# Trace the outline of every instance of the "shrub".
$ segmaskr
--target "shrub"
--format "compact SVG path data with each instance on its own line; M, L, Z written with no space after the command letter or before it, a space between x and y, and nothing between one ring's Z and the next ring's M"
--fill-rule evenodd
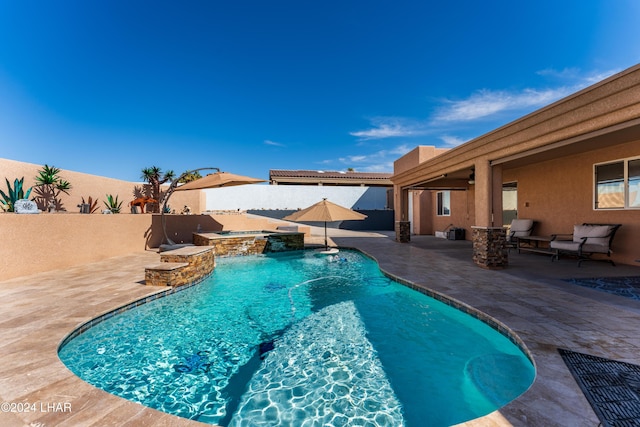
M16 178L14 181L13 189L9 181L9 180L5 178L8 190L8 195L1 190L0 189L0 194L3 198L0 202L2 208L8 212L14 212L14 205L17 200L28 199L31 192L32 188L29 188L26 193L26 195L23 189L24 177L19 180Z
M118 201L118 195L114 198L111 194L105 196L107 196L107 201L105 202L104 203L107 208L114 214L120 213L121 208L122 204L122 201Z

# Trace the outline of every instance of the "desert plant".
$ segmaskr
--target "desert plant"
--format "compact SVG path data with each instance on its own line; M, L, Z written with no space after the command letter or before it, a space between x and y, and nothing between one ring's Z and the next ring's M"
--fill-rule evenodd
M84 197L82 197L82 204L88 204L89 206L89 212L92 213L96 212L99 209L98 204L98 200L93 200L91 196L89 196L86 202Z
M0 189L0 194L3 198L0 202L2 208L8 212L14 212L14 205L17 200L28 199L29 196L33 188L29 188L25 194L23 189L24 177L19 180L17 178L14 180L13 189L9 181L9 180L5 178L8 190L8 195L1 190Z
M37 184L35 190L34 190L37 195L36 200L42 209L46 209L52 207L58 210L63 210L62 202L59 197L61 193L69 194L69 191L72 187L70 183L59 176L61 170L53 166L49 167L46 163L35 178Z
M141 178L150 184L152 191L152 198L162 203L161 196L160 186L165 183L175 178L175 173L171 170L163 173L160 167L155 166L150 167L142 169L142 174ZM158 208L156 208L156 212L158 212Z
M107 208L114 214L120 213L121 208L122 204L122 201L118 201L118 195L114 198L111 194L107 194L109 195L106 195L107 199L104 203Z
M202 178L202 176L199 171L194 171L196 172L186 172L182 174L182 177L179 182L185 184L196 180Z

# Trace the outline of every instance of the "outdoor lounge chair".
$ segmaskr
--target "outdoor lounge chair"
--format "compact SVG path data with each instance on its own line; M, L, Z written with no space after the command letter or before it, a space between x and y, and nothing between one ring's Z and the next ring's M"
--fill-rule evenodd
M534 224L534 221L530 219L514 219L511 223L509 232L506 237L506 247L510 249L518 247L518 238L523 237L530 236L532 232Z
M550 247L554 253L551 261L559 259L560 254L568 254L578 256L578 267L583 261L591 259L592 254L606 254L609 259L603 259L615 266L615 263L610 259L611 253L611 244L616 232L622 224L593 224L585 223L581 225L574 225L574 233L570 235L554 234L550 242Z

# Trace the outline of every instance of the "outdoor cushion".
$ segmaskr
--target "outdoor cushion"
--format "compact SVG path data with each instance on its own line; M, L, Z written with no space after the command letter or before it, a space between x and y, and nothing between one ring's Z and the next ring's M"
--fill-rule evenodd
M599 253L608 254L609 252L609 245L593 244L585 243L582 248L583 253Z
M515 219L511 221L510 231L510 235L514 237L522 237L529 236L531 233L533 225L533 220L529 219Z
M566 240L552 240L550 243L550 247L554 249L557 249L567 251L572 251L576 252L579 250L580 244L581 243L577 242Z
M574 225L573 242L582 242L583 238L587 237L586 244L595 245L600 245L608 247L611 229L611 226L607 225Z
M554 240L550 242L550 248L555 249L571 252L578 252L580 248L580 243L572 241L564 240ZM582 247L582 253L602 253L607 254L609 250L608 245L595 244L591 244L585 243Z

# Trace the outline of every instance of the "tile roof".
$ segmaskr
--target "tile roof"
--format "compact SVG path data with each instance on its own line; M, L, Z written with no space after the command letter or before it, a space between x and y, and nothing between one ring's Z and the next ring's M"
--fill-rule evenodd
M351 172L312 170L270 170L270 178L301 178L320 179L324 178L365 180L389 180L393 174L389 173L361 172Z

